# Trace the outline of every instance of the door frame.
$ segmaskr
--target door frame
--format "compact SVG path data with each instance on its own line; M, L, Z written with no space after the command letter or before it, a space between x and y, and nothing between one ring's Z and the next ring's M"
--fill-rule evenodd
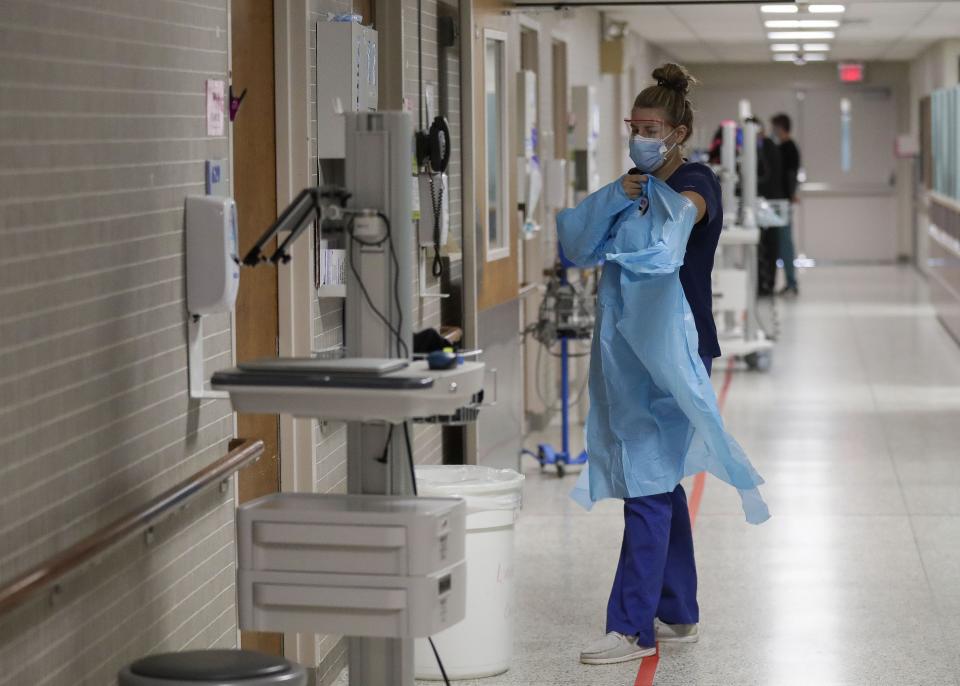
M309 128L311 120L308 92L309 67L307 57L309 53L311 30L308 0L274 0L276 131L277 163L277 212L282 211L300 190L310 185L310 163ZM279 337L279 353L281 357L311 355L313 344L313 291L303 285L312 283L312 232L306 232L309 237L292 244L290 263L278 265ZM315 480L315 420L299 419L283 414L280 419L281 492L313 492ZM284 641L285 657L305 665L315 666L319 662L315 634L288 634Z
M469 64L463 75L461 89L464 98L463 107L467 108L469 98L471 125L470 130L471 166L464 162L464 169L470 169L473 205L473 227L472 236L475 242L477 287L476 294L478 311L485 311L519 297L519 215L517 211L516 162L518 149L516 119L514 115L515 89L511 75L516 73L519 63L516 21L503 13L510 7L502 0L460 0L470 7L470 34L469 49L463 50ZM482 95L485 60L485 38L487 29L505 34L505 66L507 77L504 94L507 117L507 182L506 186L510 252L509 256L488 261L486 237L483 232L486 225L481 219L479 201L485 206L485 119ZM464 150L468 142L464 138Z
M464 343L467 350L476 350L479 345L478 322L479 300L479 244L474 166L476 141L475 130L476 125L474 83L474 44L475 26L473 0L459 0L461 48L460 65L462 192L463 203L462 222L463 295L464 305ZM479 446L476 422L466 424L465 431L464 460L466 464L476 464Z

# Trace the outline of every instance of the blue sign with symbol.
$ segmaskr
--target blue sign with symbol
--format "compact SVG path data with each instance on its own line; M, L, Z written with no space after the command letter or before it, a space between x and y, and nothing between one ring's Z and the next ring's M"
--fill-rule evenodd
M207 195L222 196L227 196L226 181L225 174L223 173L225 160L206 160L205 165L205 191Z

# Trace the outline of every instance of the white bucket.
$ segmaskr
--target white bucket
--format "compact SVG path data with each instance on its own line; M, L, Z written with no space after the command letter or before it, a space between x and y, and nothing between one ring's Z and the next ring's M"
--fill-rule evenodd
M421 495L464 498L467 504L466 535L467 586L466 593L466 615L464 621L432 637L450 679L473 679L497 675L509 670L513 649L514 564L514 526L520 507L523 476L513 470L500 470L478 466L422 466L417 468L418 489ZM417 679L438 680L443 679L428 640L420 639L415 643L415 666Z

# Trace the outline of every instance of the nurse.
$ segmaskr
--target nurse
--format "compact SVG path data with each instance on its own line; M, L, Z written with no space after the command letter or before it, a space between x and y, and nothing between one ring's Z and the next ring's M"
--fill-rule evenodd
M581 662L593 665L610 664L634 660L656 653L656 642L696 642L698 634L697 576L690 519L684 488L679 484L672 492L624 499L625 530L619 562L607 609L606 635L581 652ZM653 175L690 200L696 211L695 224L687 242L685 257L679 277L697 328L700 356L708 375L720 351L712 311L711 272L723 222L720 186L715 174L706 166L683 158L682 146L692 133L693 110L687 95L694 80L684 67L667 63L652 72L657 84L644 89L635 99L630 118L625 120L630 136L630 156L637 168L617 181L627 199L639 199L648 175Z

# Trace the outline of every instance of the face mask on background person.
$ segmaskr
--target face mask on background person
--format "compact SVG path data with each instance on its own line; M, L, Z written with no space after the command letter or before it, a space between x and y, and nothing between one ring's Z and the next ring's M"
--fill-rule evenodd
M659 169L664 163L668 154L675 148L676 144L667 149L666 141L675 133L675 130L662 139L644 137L636 134L631 137L629 145L629 151L630 157L640 172L647 173L652 173Z

